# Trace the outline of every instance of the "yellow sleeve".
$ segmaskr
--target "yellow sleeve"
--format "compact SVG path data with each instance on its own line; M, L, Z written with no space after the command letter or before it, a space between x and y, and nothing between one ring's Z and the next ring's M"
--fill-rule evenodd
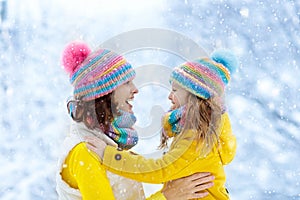
M222 115L222 124L220 138L220 143L219 152L221 160L224 165L229 164L233 159L236 153L237 144L236 143L236 138L234 134L233 136L230 120L228 114L229 113L226 113Z
M159 191L155 193L150 196L151 197L146 198L146 200L167 200L163 194L162 195L161 191Z
M159 184L180 177L178 175L181 170L186 167L198 157L197 153L195 153L195 147L196 143L191 141L190 139L181 139L177 144L159 159L147 159L140 155L135 155L130 152L126 151L118 151L115 147L107 146L105 150L103 159L103 163L108 170L116 174L142 182L154 183ZM191 170L191 174L193 173Z
M72 187L80 190L81 195L83 200L101 200L99 199L113 200L115 199L108 179L107 180L106 171L104 167L101 163L96 155L92 152L88 151L84 143L80 143L71 150L65 162L66 168L63 169L62 174L63 179Z

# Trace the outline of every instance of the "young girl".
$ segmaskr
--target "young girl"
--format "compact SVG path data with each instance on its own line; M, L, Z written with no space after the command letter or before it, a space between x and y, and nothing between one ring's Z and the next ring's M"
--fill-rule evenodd
M225 50L219 50L212 54L211 59L207 58L199 59L191 62L187 62L174 69L171 75L170 81L172 85L172 90L169 97L172 103L171 111L166 114L163 119L163 126L164 130L162 136L161 147L165 147L169 138L173 138L169 151L158 159L147 159L139 155L133 155L125 151L119 151L115 148L111 146L107 146L103 143L95 143L89 141L88 148L96 152L103 162L109 171L139 181L153 183L160 183L199 172L210 171L215 177L214 186L207 190L209 195L203 199L230 199L225 184L225 174L223 165L230 163L234 157L236 149L236 141L235 137L232 133L230 122L223 100L225 85L229 82L231 74L234 72L237 66L237 60L233 54Z
M135 76L135 72L131 65L121 56L109 50L101 49L91 52L86 44L79 42L75 42L68 45L63 54L63 63L65 70L70 74L70 81L74 87L74 99L70 100L67 105L69 114L73 120L70 133L64 142L64 150L59 161L59 169L57 175L57 192L60 199L65 199L72 200L77 199L92 200L103 199L107 200L118 199L124 200L129 199L136 200L145 198L141 183L114 174L106 171L96 155L88 150L83 139L88 136L92 136L103 139L109 144L124 149L129 149L135 145L138 140L138 136L136 132L132 127L135 121L130 102L138 91L132 81ZM193 193L181 193L182 198L195 198L194 192L208 188L210 177L205 174L198 175L169 183L172 187L176 185L194 190ZM153 195L148 199L157 199L174 198L167 188L164 196L161 191ZM205 183L200 187L195 186Z

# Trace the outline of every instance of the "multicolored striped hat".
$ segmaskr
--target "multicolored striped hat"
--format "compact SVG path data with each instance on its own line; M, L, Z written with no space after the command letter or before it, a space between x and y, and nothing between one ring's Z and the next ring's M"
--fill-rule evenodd
M65 70L69 73L70 77L70 81L74 87L74 98L86 101L92 100L103 96L114 91L118 87L127 82L134 79L135 75L135 72L131 65L121 56L109 50L105 49L99 49L91 53L91 51L87 45L82 42L76 41L67 45L63 53L62 59L62 63Z
M190 62L186 62L179 66L174 69L172 73L170 79L170 83L175 82L193 94L199 97L204 99L208 99L211 97L222 98L224 91L225 87L228 83L230 79L232 73L237 69L238 63L237 58L229 50L221 49L223 50L218 50L213 53L210 58L204 58L195 60Z

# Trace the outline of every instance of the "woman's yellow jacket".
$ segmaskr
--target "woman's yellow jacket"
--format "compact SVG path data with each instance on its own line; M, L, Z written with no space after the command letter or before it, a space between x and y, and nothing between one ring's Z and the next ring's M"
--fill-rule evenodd
M196 172L211 172L215 177L214 186L208 189L209 195L203 199L219 199L217 200L229 199L227 191L225 187L225 179L226 181L223 165L230 163L235 156L236 148L236 139L232 132L230 121L227 113L222 115L220 131L220 143L214 147L212 151L205 157L200 157L198 151L196 151L197 146L197 142L190 139L195 132L191 130L185 133L185 137L170 146L170 150L159 159L147 159L140 155L137 155L127 151L120 151L111 146L107 146L104 153L103 164L109 171L138 181L158 184L167 182L167 181L190 175Z
M125 189L129 187L136 187L131 191L127 191L131 194L121 195L125 192L117 191L118 194L114 194L110 181L108 178L106 170L96 154L88 150L84 142L79 142L82 141L76 137L79 135L71 134L71 136L66 139L64 143L65 151L62 156L62 163L60 163L60 167L57 178L57 187L60 200L80 199L85 200L113 200L117 199L128 200L138 200L145 199L143 191L138 191L143 188L141 184L135 184L131 182L124 181L123 177L119 177L113 176L114 180L113 187L117 190L121 185ZM83 124L77 124L73 126L73 133L82 133L82 136L89 135L90 130L88 130ZM147 198L147 200L165 200L164 195L159 191ZM117 183L115 181L123 181Z

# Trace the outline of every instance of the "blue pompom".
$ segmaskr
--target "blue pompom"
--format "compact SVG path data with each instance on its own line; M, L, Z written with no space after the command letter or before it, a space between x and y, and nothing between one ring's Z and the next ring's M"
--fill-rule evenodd
M218 63L220 63L228 69L231 74L232 74L237 70L238 66L238 60L236 56L230 51L225 49L221 49L214 51L211 55L211 59Z

